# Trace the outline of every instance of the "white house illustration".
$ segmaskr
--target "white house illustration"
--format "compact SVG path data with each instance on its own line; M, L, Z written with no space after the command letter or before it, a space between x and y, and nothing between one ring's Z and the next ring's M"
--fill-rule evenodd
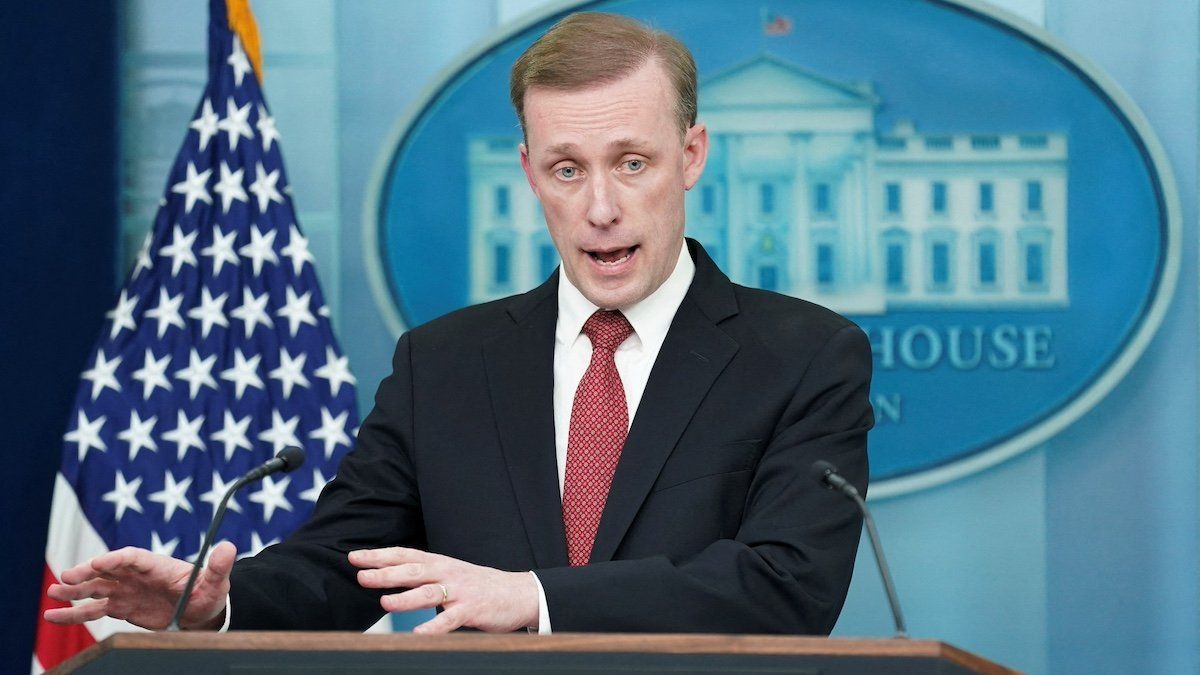
M1047 309L1067 306L1066 135L1059 133L918 133L912 123L903 121L884 133L875 128L878 99L869 84L840 84L766 54L710 78L700 87L700 118L710 130L711 148L705 175L687 196L687 234L699 240L734 282L803 297L848 314L880 314L891 309ZM519 136L474 138L469 141L471 302L481 302L528 289L545 279L559 262L536 202L515 159Z

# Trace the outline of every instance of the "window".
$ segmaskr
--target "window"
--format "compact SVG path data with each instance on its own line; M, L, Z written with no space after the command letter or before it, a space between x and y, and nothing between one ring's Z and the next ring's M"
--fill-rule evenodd
M944 214L947 209L947 186L945 182L940 181L932 182L931 197L931 208L934 213L939 214Z
M953 147L953 141L952 137L940 136L938 137L927 137L925 140L925 148L928 150L951 150Z
M905 285L905 246L899 242L893 242L886 245L885 251L886 255L886 282L889 289L894 290L904 289Z
M759 267L759 287L764 290L775 291L778 287L778 268L773 265L764 265Z
M978 258L978 282L981 288L995 288L997 281L997 255L995 242L991 241L980 241L977 248Z
M506 243L498 243L493 246L493 281L496 286L507 286L511 280L511 247Z
M824 215L828 215L832 213L832 203L831 186L827 183L819 183L814 186L813 204L814 210L817 214Z
M1025 277L1026 285L1032 288L1041 288L1045 286L1045 246L1039 242L1026 243L1024 249Z
M984 136L971 136L971 145L973 149L984 150L995 150L1000 148L1000 140L999 136L989 135Z
M885 184L885 211L890 215L898 215L902 212L901 187L900 183L890 182Z
M510 213L510 195L508 186L501 186L495 187L494 194L494 211L496 216L507 217Z
M775 212L775 192L774 185L767 183L760 184L760 212L764 214L771 214Z
M944 242L937 242L932 245L931 252L931 266L932 280L934 287L943 287L948 286L950 278L950 251L948 243Z
M951 230L943 228L930 231L926 235L926 275L927 287L930 292L947 292L952 291L955 284L955 233Z
M990 182L981 182L979 185L979 212L989 214L994 213L994 184Z
M1033 181L1027 181L1025 186L1026 198L1026 211L1029 213L1041 213L1043 209L1043 196L1042 183L1035 180Z
M1052 262L1049 256L1050 252L1051 233L1049 229L1042 227L1027 227L1018 232L1019 247L1020 279L1021 290L1027 292L1044 292L1049 290L1050 278L1050 266Z
M835 280L835 268L834 249L831 244L818 244L816 249L817 263L817 280L818 284L824 286L833 284Z
M539 269L541 278L548 278L553 272L559 261L557 252L553 245L548 243L540 244L539 251Z
M709 216L715 212L715 188L711 185L704 185L701 189L701 212Z

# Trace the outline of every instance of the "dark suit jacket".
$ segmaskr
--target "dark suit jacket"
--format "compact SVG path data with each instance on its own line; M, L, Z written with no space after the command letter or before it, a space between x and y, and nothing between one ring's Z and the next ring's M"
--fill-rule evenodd
M382 615L377 592L360 589L345 554L351 550L396 545L419 548L506 570L535 570L545 589L552 626L556 631L680 631L826 634L833 628L848 588L862 525L850 501L817 485L808 470L818 458L834 462L851 482L865 488L867 473L866 437L874 420L868 398L872 354L864 333L839 315L801 300L733 285L694 241L688 243L698 268L658 356L623 450L588 567L568 568L555 456L552 395L558 275L527 294L464 309L415 329L399 338L391 375L382 382L353 452L343 459L336 479L326 488L310 521L286 541L234 566L232 590L232 628L365 629Z

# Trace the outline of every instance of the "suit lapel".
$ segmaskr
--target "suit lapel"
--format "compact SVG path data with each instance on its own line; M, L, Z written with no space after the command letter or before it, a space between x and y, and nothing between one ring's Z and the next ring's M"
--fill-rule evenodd
M715 324L737 311L732 286L697 244L689 242L697 267L692 286L678 310L653 367L620 459L591 554L591 562L610 561L670 454L712 385L738 350L738 344Z
M557 308L556 297L556 276L549 282L525 295L516 298L508 311L515 325L484 347L484 361L498 433L509 475L537 567L560 567L568 564L559 490L555 447L553 411L553 359Z

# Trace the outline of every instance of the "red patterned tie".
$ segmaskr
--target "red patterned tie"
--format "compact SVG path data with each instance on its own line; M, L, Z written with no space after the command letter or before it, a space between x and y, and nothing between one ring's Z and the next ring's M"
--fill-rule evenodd
M586 565L589 561L595 537L620 455L628 433L628 410L622 382L614 362L614 351L634 332L628 321L619 311L599 311L593 313L581 330L590 339L593 349L590 363L576 390L570 422L563 496L563 512L570 566Z

